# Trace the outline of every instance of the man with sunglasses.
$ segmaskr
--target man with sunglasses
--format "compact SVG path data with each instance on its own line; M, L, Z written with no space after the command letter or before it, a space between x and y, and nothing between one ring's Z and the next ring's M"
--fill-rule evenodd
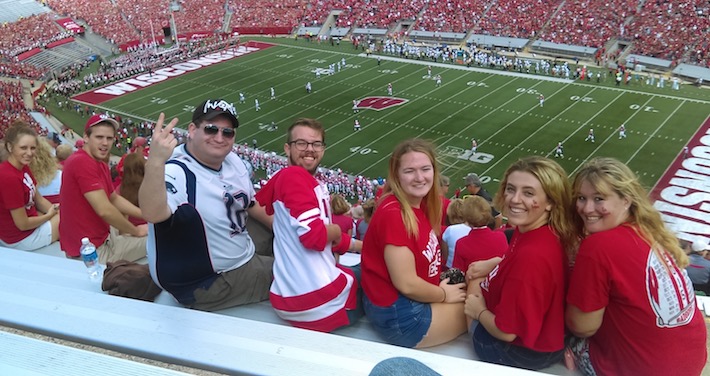
M147 249L151 274L154 281L182 304L191 308L211 311L266 300L269 296L269 287L271 283L273 258L263 255L265 250L257 249L247 229L247 220L250 215L270 227L271 219L254 199L255 192L245 163L232 151L236 129L239 125L234 105L221 99L210 99L200 104L194 111L188 130L187 142L179 146L172 132L178 120L173 120L163 129L164 115L160 115L152 137L151 152L146 164L144 179L139 192L139 200L146 220L150 223Z
M360 302L361 292L359 288L359 266L348 268L337 264L333 252L342 254L349 250L359 250L361 243L352 239L333 222L328 189L324 184L316 180L315 175L325 150L325 132L320 122L314 119L300 118L290 126L284 150L290 166L275 174L255 197L266 209L266 213L274 215L274 280L272 284L270 301L278 316L297 327L326 332L354 323L363 314Z

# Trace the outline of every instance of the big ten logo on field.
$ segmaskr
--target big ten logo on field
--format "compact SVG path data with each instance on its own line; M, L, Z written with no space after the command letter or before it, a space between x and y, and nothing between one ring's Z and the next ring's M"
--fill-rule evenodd
M482 164L487 164L491 162L495 157L491 154L480 152L473 153L472 150L453 146L446 146L444 149L439 151L439 155L443 157L454 158Z
M384 97L376 96L374 97L367 97L360 100L357 104L355 108L358 109L370 109L374 110L379 111L389 108L401 105L409 101L403 98L389 97Z

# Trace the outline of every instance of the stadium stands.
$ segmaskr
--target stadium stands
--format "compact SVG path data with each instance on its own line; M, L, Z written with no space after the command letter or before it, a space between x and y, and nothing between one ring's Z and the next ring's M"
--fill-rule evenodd
M22 119L28 123L40 134L46 134L37 123L29 114L23 100L23 86L18 82L8 82L0 80L0 139L3 139L6 131L15 119Z
M90 49L76 42L72 42L49 49L44 50L37 54L25 60L26 63L42 68L54 71L61 70L74 64L75 62L87 59L93 53Z
M38 15L43 13L47 13L51 11L48 7L43 6L40 2L24 0L0 0L0 24L16 22L22 18L28 17L32 15Z
M480 34L487 34L495 36L499 36L519 38L534 38L539 31L554 12L556 8L560 6L560 0L550 1L539 1L531 2L519 0L502 0L492 4L485 16L480 18L477 26L474 31Z
M414 19L424 6L424 1L418 0L403 1L391 0L356 0L349 4L344 4L348 11L341 14L338 20L338 26L342 27L356 25L357 27L378 28L388 28L398 21L405 19Z
M63 32L55 22L51 18L49 14L46 13L21 19L16 22L9 23L3 25L0 34L0 55L7 57L14 57L26 51L36 48L42 48L49 43L68 37L70 34Z
M417 20L416 29L424 31L449 32L466 33L473 25L479 21L480 17L485 11L488 2L481 0L446 0L430 2L424 8Z
M638 0L627 1L619 0L599 1L576 0L572 1L565 1L562 6L553 16L547 28L540 33L541 40L557 43L593 47L602 47L611 38L622 34L625 28L624 23L628 17L634 15L639 4Z
M686 60L698 63L703 66L710 67L709 52L710 40L709 36L710 22L708 15L710 11L710 4L704 0L694 0L686 2L668 2L646 1L638 15L629 26L629 31L623 36L627 39L634 41L634 52L638 54L670 60ZM682 59L687 52L687 58Z
M230 9L234 14L231 20L230 26L235 27L247 27L264 26L264 19L272 20L268 26L293 28L303 18L305 11L303 1L297 0L286 0L282 1L278 0L264 1L253 0L243 1L236 1L232 0L230 3Z
M48 72L47 68L38 67L29 63L19 62L6 62L0 61L0 76L18 78L39 79Z
M110 0L47 0L47 4L54 10L59 13L68 15L75 19L80 19L85 21L92 29L92 31L100 35L113 43L119 44L139 39L139 36L135 28L128 24L119 10Z

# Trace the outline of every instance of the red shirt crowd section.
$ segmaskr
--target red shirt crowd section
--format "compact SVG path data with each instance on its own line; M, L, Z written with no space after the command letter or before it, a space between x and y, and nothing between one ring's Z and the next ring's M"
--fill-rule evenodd
M8 59L35 48L42 48L52 42L72 36L71 34L61 29L51 18L47 13L35 15L25 18L12 23L6 23L0 26L0 56L4 58Z
M677 61L681 59L706 67L710 67L710 17L709 19L710 5L707 0L692 0L685 2L672 2L646 1L640 14L634 18L632 25L633 29L625 37L630 40L635 41L634 46L635 52L642 55L659 57L664 59ZM687 59L684 58L687 53Z
M539 34L542 40L558 43L578 45L593 47L603 47L604 43L613 37L621 35L627 32L623 25L629 16L635 16L639 0L626 1L622 0L593 1L587 0L575 0L573 1L565 1L563 6L554 14L548 26Z
M452 32L465 33L475 25L481 21L481 15L485 12L486 2L473 0L439 0L428 3L428 5L418 18L416 25L416 30L439 32Z
M22 85L18 82L12 82L0 81L0 140L4 139L6 131L13 122L17 119L22 119L32 126L39 135L47 134L29 114L23 101L23 90Z
M544 25L546 21L550 19L556 8L560 5L560 1L548 1L538 0L534 1L514 0L505 0L494 3L490 8L484 17L480 17L474 31L479 34L491 34L497 36L502 36L520 38L534 38Z
M223 0L180 1L181 10L174 13L178 32L213 32L222 28L227 9L233 12L229 27L285 27L322 25L333 9L343 10L336 22L337 27L388 28L405 18L415 20L414 29L438 32L469 32L498 36L539 39L544 41L601 48L611 39L634 41L633 53L681 62L710 66L710 17L710 5L707 0L671 1L645 1L639 10L640 0L625 1L621 0L531 0L262 0L230 0L226 7ZM117 44L139 40L147 43L152 40L151 30L158 38L164 34L162 28L169 25L168 3L139 0L47 0L47 4L56 12L87 22L95 32ZM0 52L5 61L21 53L66 37L66 33L46 13L3 25L0 35ZM4 64L5 70L20 72L29 68ZM31 71L24 76L33 77ZM16 41L18 34L24 38Z
M294 27L302 19L304 14L313 11L308 9L307 3L301 0L275 0L253 1L236 1L232 0L230 3L230 9L233 13L230 25L234 27L262 27L266 26L273 27Z
M135 28L128 24L122 15L118 7L109 0L46 0L47 5L55 11L73 18L83 20L90 25L93 31L107 39L111 42L119 44L127 41L139 39L139 36Z

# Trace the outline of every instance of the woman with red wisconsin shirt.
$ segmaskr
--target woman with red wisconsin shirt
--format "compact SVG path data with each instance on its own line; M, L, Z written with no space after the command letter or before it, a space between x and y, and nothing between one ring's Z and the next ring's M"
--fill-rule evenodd
M22 122L16 122L7 132L5 138L5 146L8 153L8 160L0 164L0 224L0 239L5 246L16 249L31 251L48 245L59 239L58 229L59 219L58 206L51 203L40 194L36 187L36 181L31 172L29 166L37 147L37 135L28 125Z
M418 139L402 141L395 149L390 159L389 174L383 193L369 225L362 249L362 284L364 292L363 304L367 317L377 332L389 343L401 346L422 348L438 345L454 339L466 331L466 323L463 311L463 303L465 296L465 283L448 285L448 279L439 282L442 262L438 238L440 231L442 210L439 189L439 171L436 161L434 147L430 142Z
M571 276L567 299L566 321L569 329L576 337L570 346L578 367L585 375L700 375L706 363L706 328L703 316L698 309L692 283L684 269L688 260L677 239L665 226L659 213L653 206L635 174L624 164L612 158L596 158L585 164L576 175L573 185L576 199L576 228L582 240Z
M568 267L567 253L571 253L576 243L569 206L571 198L571 188L565 171L554 161L537 155L518 160L507 169L494 201L515 228L510 244L502 259L480 284L475 280L468 284L469 292L465 306L465 312L471 322L478 322L473 331L473 344L479 358L483 361L536 370L548 367L562 359L565 345L564 309Z

